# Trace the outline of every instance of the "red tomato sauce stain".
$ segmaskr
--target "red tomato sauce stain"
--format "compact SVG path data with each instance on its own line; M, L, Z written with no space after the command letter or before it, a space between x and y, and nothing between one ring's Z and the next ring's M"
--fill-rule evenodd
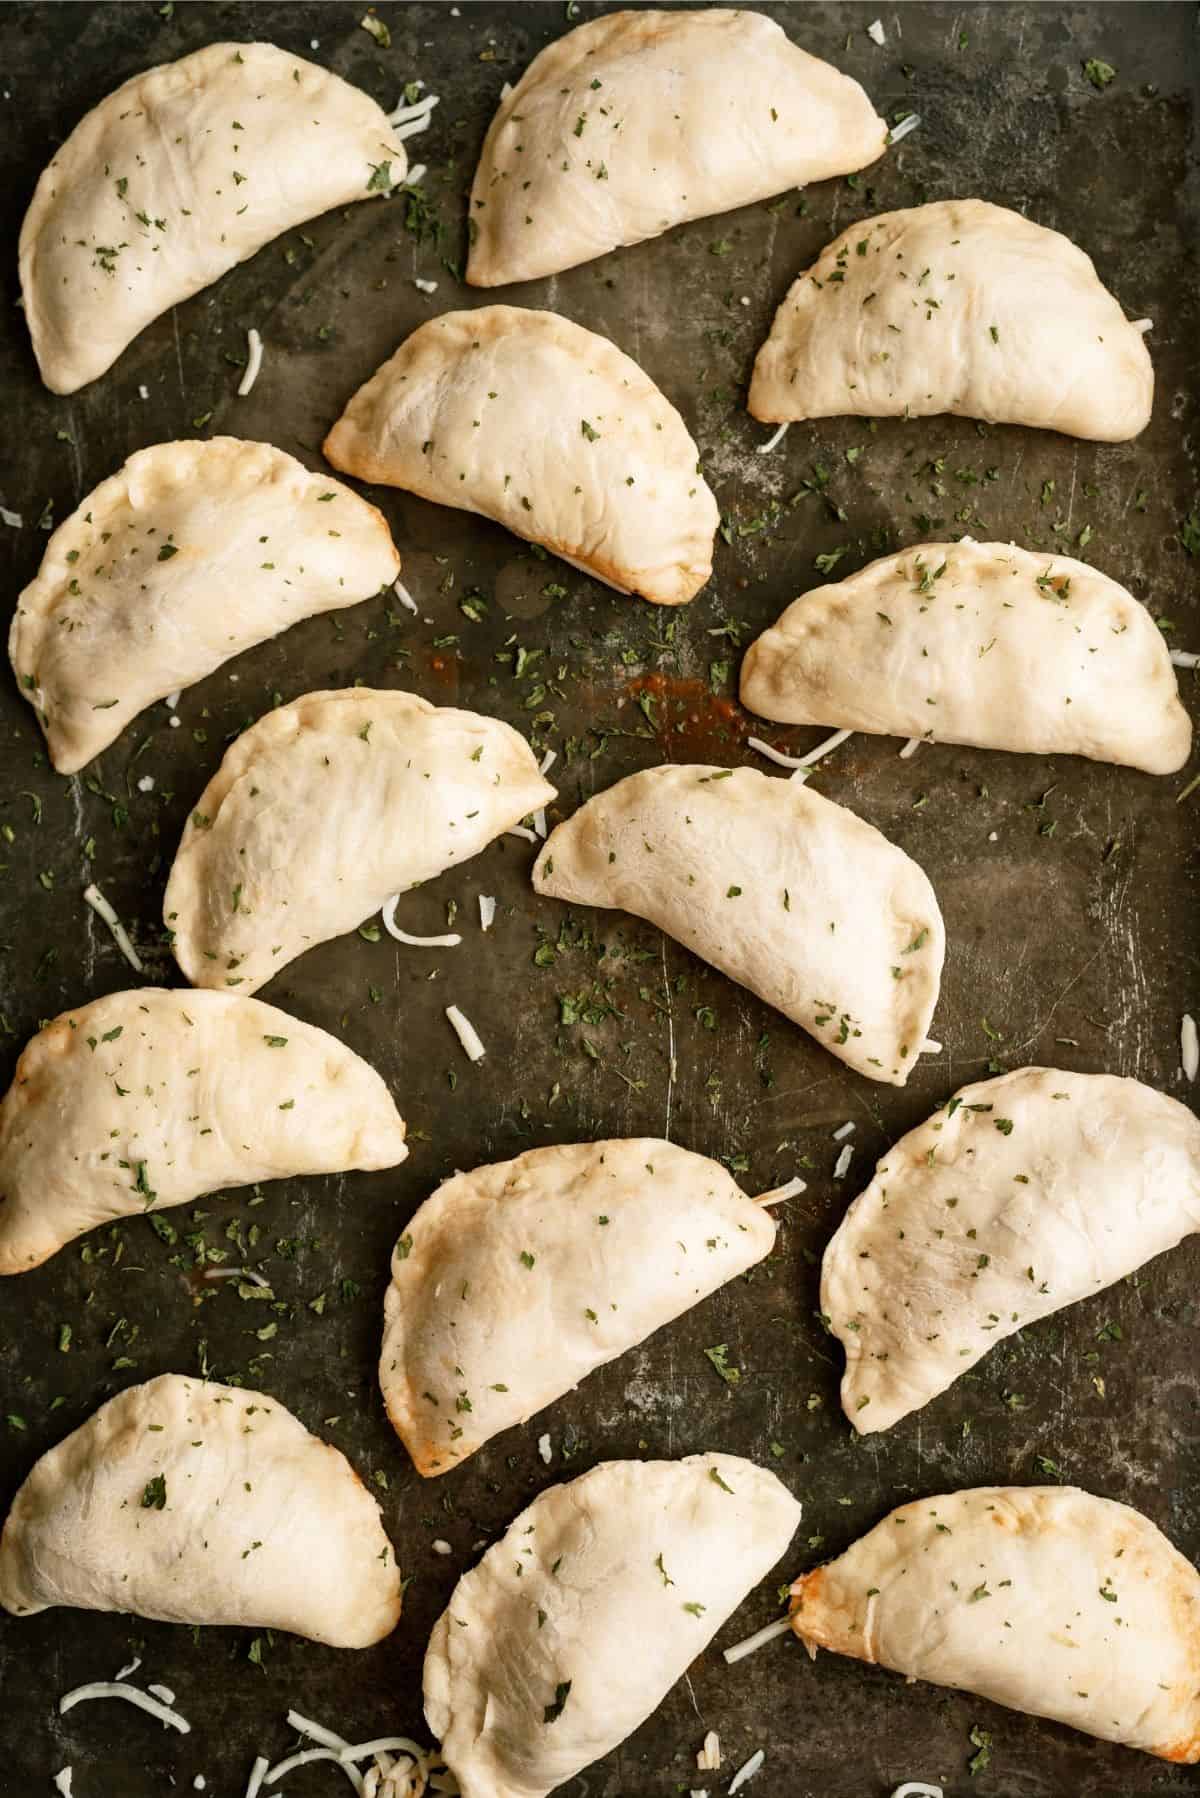
M655 672L630 679L625 689L635 702L645 695L652 702L649 707L650 721L659 739L670 748L672 759L705 759L724 747L739 746L746 736L754 733L754 725L733 699L713 693L701 679L677 677Z
M450 692L457 693L459 682L459 664L453 653L443 653L439 651L431 654L428 660L429 673L434 683Z

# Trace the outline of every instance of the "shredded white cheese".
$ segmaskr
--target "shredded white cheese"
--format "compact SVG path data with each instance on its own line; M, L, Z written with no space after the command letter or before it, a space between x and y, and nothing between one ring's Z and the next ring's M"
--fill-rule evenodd
M271 1291L270 1282L254 1270L240 1266L238 1267L207 1267L201 1277L204 1281L213 1281L236 1278ZM136 1661L133 1666L141 1665ZM121 1673L118 1678L124 1677Z
M402 142L425 131L431 122L432 114L440 99L438 95L424 95L412 105L400 105L388 116L394 136Z
M419 185L427 172L427 165L423 163L418 163L411 166L405 179L405 186L411 188Z
M1189 1083L1194 1082L1200 1067L1200 1038L1195 1020L1192 1015L1185 1013L1182 1018L1180 1034L1182 1070Z
M1148 318L1144 318L1133 323L1133 329L1140 334L1144 335L1150 332L1154 327L1153 320Z
M881 20L876 18L867 28L867 35L878 45L882 47L886 44L885 30Z
M173 712L177 710L181 697L182 689L167 694L164 702L168 709Z
M900 759L909 759L914 755L921 745L922 739L918 737L914 737L907 740L899 752Z
M747 747L754 750L776 765L790 769L799 769L806 765L801 760L775 748L760 738L752 736L746 739Z
M355 1761L388 1753L401 1752L416 1760L429 1759L430 1752L410 1738L395 1735L377 1738L367 1742L347 1745L341 1752L341 1758L345 1761Z
M892 128L888 135L887 142L888 147L894 146L909 134L917 129L921 122L920 115L913 113Z
M854 1152L853 1145L846 1143L839 1154L833 1170L833 1176L836 1181L843 1178L849 1169Z
M496 909L496 900L493 896L481 894L478 897L480 924L481 930L485 932L491 928L495 917Z
M405 124L428 115L439 102L439 96L424 93L420 95L416 101L406 104L402 97L388 117L388 122L394 126ZM419 80L411 85L421 88L426 84Z
M856 1125L854 1121L847 1120L832 1133L832 1139L835 1141L840 1141L854 1132Z
M728 1665L732 1665L769 1643L791 1632L790 1619L785 1617L776 1620L729 1648L723 1650L723 1657Z
M393 585L393 590L398 600L404 607L415 615L419 612L417 604L401 581L397 579Z
M347 1776L360 1798L364 1791L362 1776L351 1766L340 1758L340 1754L326 1746L300 1750L270 1768L264 1776L263 1784L269 1786L298 1767L318 1761L328 1761L338 1765Z
M263 345L261 337L257 329L251 327L247 333L248 358L244 373L236 391L239 397L245 397L251 392L261 370L263 355Z
M545 808L540 806L532 815L534 831L538 839L545 840L548 833Z
M552 749L547 749L539 764L539 774L545 776L557 760L557 752Z
M755 1196L754 1203L764 1207L783 1202L807 1190L807 1183L799 1177L794 1177L778 1188L772 1189Z
M127 1677L137 1670L142 1664L140 1657L135 1657L123 1666L115 1675L115 1679L121 1680Z
M290 1727L298 1733L318 1742L325 1746L341 1750L348 1745L346 1739L325 1727L293 1710L287 1712L287 1721Z
M57 1791L62 1794L62 1798L72 1798L73 1767L68 1765L54 1775L53 1783Z
M1194 669L1200 666L1200 654L1172 648L1169 653L1171 662L1174 666L1187 669Z
M808 768L822 759L854 734L851 729L843 729L835 732L807 754L797 759L795 766L801 769Z
M539 839L536 832L520 825L513 825L506 834L518 837L530 843L537 843Z
M183 1734L190 1733L191 1725L182 1715L133 1686L116 1682L92 1682L73 1689L59 1700L59 1713L63 1716L79 1703L106 1698L119 1698L131 1703L159 1719L166 1726L173 1727Z
M9 528L19 529L23 528L23 515L0 505L0 521Z
M910 1781L904 1783L893 1792L892 1798L944 1798L943 1787L917 1781Z
M389 935L404 945L426 948L431 947L452 947L459 946L462 940L461 935L453 932L425 937L409 934L398 927L395 922L395 914L401 894L397 893L391 896L383 906L381 914L383 924Z
M414 277L413 284L416 289L424 294L431 295L437 291L438 281L419 277Z
M703 1771L715 1771L720 1769L722 1758L719 1737L716 1731L711 1730L706 1733L701 1747L696 1756L697 1769Z
M755 1751L736 1773L730 1783L728 1790L731 1795L735 1793L755 1776L762 1767L765 1761L765 1752L761 1749Z
M149 400L149 389L145 384L141 384L138 389L139 397L144 401Z
M435 1554L446 1556L452 1554L452 1545L444 1539L434 1539L431 1545L432 1550Z
M153 775L145 775L138 780L137 785L138 792L148 793L154 790L155 783Z
M84 890L83 899L101 918L108 927L118 947L135 971L139 973L144 971L143 964L115 910L99 890L94 882Z
M261 1756L255 1760L245 1798L257 1798L264 1785L272 1785L294 1768L319 1761L330 1761L339 1766L362 1798L422 1798L422 1794L457 1791L457 1787L444 1772L444 1762L437 1748L427 1749L406 1736L389 1735L356 1744L313 1721L289 1710L288 1724L299 1734L320 1745L314 1749L301 1749L273 1767ZM373 1758L375 1764L362 1775L353 1763Z
M513 84L506 80L501 90L500 101L506 101L513 91Z
M474 1027L456 1005L451 1005L445 1009L445 1015L453 1028L465 1053L472 1062L482 1059L486 1053L485 1047Z
M193 1779L193 1789L199 1791L203 1791L207 1789L207 1778L202 1774L196 1774Z
M537 1444L539 1456L546 1465L550 1465L552 1458L551 1439L548 1432L540 1436Z
M159 1684L148 1684L147 1690L163 1704L170 1706L174 1704L176 1694L169 1687Z
M928 1038L923 1040L920 1053L940 1053L943 1047L942 1043L934 1039Z
M789 427L789 422L783 422L768 440L757 447L757 453L763 455L772 452L785 436Z

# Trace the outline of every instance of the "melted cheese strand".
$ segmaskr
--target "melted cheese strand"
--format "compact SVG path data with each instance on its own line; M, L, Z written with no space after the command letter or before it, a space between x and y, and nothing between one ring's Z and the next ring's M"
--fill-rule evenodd
M433 947L451 947L460 946L462 939L460 934L454 932L425 937L410 934L400 929L395 922L395 914L401 894L396 893L387 900L382 909L381 915L383 924L389 935L404 945L426 948Z
M59 1714L64 1715L79 1703L106 1698L116 1698L125 1700L153 1715L165 1725L176 1729L182 1734L190 1733L191 1723L180 1714L133 1686L116 1682L90 1682L67 1693L59 1700Z
M357 1770L341 1759L339 1752L325 1747L318 1747L298 1751L269 1769L263 1780L263 1784L269 1786L297 1767L319 1761L329 1761L340 1766L361 1798L364 1790L362 1777Z
M786 1617L774 1621L740 1642L723 1651L723 1657L727 1665L732 1665L769 1643L791 1632L791 1621Z
M248 357L246 368L236 391L239 397L245 397L251 392L261 369L263 357L263 342L258 330L252 327L247 332Z
M258 1756L252 1767L244 1798L257 1798L265 1775L269 1769L269 1762L265 1756Z
M843 729L835 732L807 754L797 759L795 766L799 769L807 769L822 759L855 733L849 729Z
M769 453L776 448L785 435L789 427L789 423L785 422L780 425L767 442L757 446L757 453L761 455Z
M760 738L752 736L746 739L746 745L777 765L790 769L799 769L807 765L799 759L775 748Z
M445 1016L453 1028L466 1054L473 1063L485 1057L486 1049L473 1025L455 1004L445 1008Z
M783 1202L807 1190L807 1183L799 1177L794 1177L781 1186L756 1195L753 1202L759 1206L766 1207Z
M83 893L84 900L101 918L108 927L119 949L136 972L143 973L144 966L115 910L94 882Z
M732 1795L752 1779L763 1766L765 1759L765 1752L760 1749L755 1751L736 1773L728 1788L728 1792Z
M921 122L920 114L913 113L899 123L889 132L886 142L886 147L893 147L913 131L917 129Z

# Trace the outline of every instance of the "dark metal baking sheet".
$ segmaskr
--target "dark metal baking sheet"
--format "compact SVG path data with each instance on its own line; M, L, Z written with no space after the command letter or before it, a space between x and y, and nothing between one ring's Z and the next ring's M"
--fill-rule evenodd
M377 602L313 621L242 657L183 697L181 730L159 706L80 778L48 771L32 716L10 680L0 680L0 1072L10 1074L20 1043L58 1010L127 984L127 970L80 890L96 877L132 928L155 979L176 980L160 940L160 892L185 815L228 740L268 706L313 688L364 682L408 687L506 717L559 750L560 807L662 757L739 762L753 724L730 702L739 644L815 580L814 556L845 548L842 571L882 548L956 530L1089 554L1197 647L1196 560L1188 560L1179 527L1197 499L1197 40L1191 5L767 5L795 39L862 80L887 115L916 106L921 130L858 179L744 210L500 296L461 285L466 188L499 87L567 25L561 4L381 6L392 48L381 50L359 26L362 5L11 4L0 14L0 140L6 256L0 365L7 403L0 500L27 520L0 535L11 603L40 557L39 528L148 442L222 431L264 437L319 467L319 443L355 387L418 321L498 297L561 310L637 356L691 424L729 527L710 586L689 608L667 613L623 598L524 550L499 528L379 490L420 620ZM946 1047L897 1092L856 1078L780 1018L649 928L536 901L527 885L531 852L512 838L412 897L409 928L432 931L457 900L466 940L453 953L349 938L289 966L263 996L339 1033L388 1077L411 1126L412 1157L397 1173L289 1182L169 1214L180 1239L163 1244L145 1222L74 1244L39 1271L0 1284L0 1498L6 1501L37 1455L127 1382L193 1369L260 1383L344 1449L377 1490L411 1578L393 1640L360 1655L279 1637L249 1660L253 1632L188 1630L54 1611L29 1621L0 1620L0 1791L25 1795L74 1763L78 1798L186 1790L239 1793L255 1752L282 1753L288 1705L365 1733L420 1728L419 1667L429 1631L457 1575L532 1494L602 1457L734 1450L774 1465L805 1503L805 1522L780 1579L840 1549L900 1500L964 1484L1067 1478L1149 1513L1185 1553L1200 1557L1196 1247L1001 1345L956 1388L884 1436L856 1444L837 1404L838 1357L815 1319L819 1253L875 1156L955 1087L989 1067L1033 1061L1134 1075L1179 1094L1179 1016L1198 1005L1196 798L1176 804L1187 777L1156 780L1103 765L927 747L911 762L895 742L856 736L821 770L818 787L876 823L927 867L945 912L950 948L935 1033ZM778 1253L671 1328L445 1479L422 1483L391 1435L373 1376L391 1241L425 1194L454 1168L544 1142L665 1129L687 1146L731 1158L755 1191L791 1174L803 1157L809 1190L788 1208ZM443 97L431 130L410 146L429 166L426 211L407 219L401 199L327 215L258 256L144 331L115 368L65 400L41 389L17 308L13 245L39 169L82 113L131 73L222 38L267 38L328 65L389 104L418 75ZM794 426L771 456L741 405L752 355L795 271L860 216L923 199L973 194L1027 210L1092 254L1131 316L1151 315L1158 386L1153 423L1135 443L1109 447L946 419ZM574 1798L724 1789L730 1769L761 1744L756 1798L876 1798L907 1776L984 1798L1183 1792L1191 1776L1015 1713L823 1655L814 1666L791 1643L730 1672L710 1649L656 1715L569 1788ZM93 1706L59 1721L55 1699L78 1681L110 1675L134 1651L194 1725L186 1740ZM200 1293L191 1268L199 1239L221 1249L232 1224L258 1225L261 1257L284 1307L276 1334L229 1289ZM442 1017L457 1000L481 1029L488 1057L472 1068ZM728 1642L776 1614L773 1583L756 1592L717 1641ZM234 397L251 324L268 346L253 395ZM721 1780L696 1774L693 1756L707 1726L726 1753ZM854 1119L853 1172L833 1179L832 1129ZM701 1351L721 1341L744 1377L725 1388ZM329 1790L330 1769L312 1766L288 1779L295 1794ZM969 1775L973 1726L993 1737L990 1766ZM483 938L474 913L480 891L499 897L497 925ZM590 1022L560 1023L562 995L587 996ZM1101 92L1081 65L1106 60L1117 78ZM474 587L489 609L481 621L460 602ZM542 653L515 678L513 647ZM819 732L768 733L799 748Z

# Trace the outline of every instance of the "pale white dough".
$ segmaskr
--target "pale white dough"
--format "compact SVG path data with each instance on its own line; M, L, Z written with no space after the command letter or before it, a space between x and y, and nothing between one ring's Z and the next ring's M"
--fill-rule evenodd
M1070 557L965 540L922 544L872 563L847 579L803 594L750 646L741 669L741 702L749 709L781 723L830 725L861 731L1024 752L1078 754L1163 774L1181 768L1190 752L1191 730L1164 638L1145 607L1108 576Z
M844 1063L876 1080L902 1086L923 1050L938 993L946 942L942 918L930 883L917 864L864 820L798 782L768 777L753 770L667 764L628 777L590 800L552 832L533 870L537 891L578 904L617 907L646 919L798 1023Z
M391 1167L406 1159L405 1126L380 1075L333 1037L267 1004L232 994L144 988L110 995L53 1019L26 1045L0 1109L0 1276L34 1268L80 1234L114 1220L183 1204L222 1188L289 1176Z
M20 235L20 277L26 317L43 380L54 393L71 393L101 375L149 322L214 281L278 235L336 206L362 199L404 180L405 150L378 104L332 73L270 44L222 42L133 76L82 118L40 177Z
M266 444L219 437L158 444L135 453L117 473L92 491L50 537L38 574L19 597L10 632L9 653L20 688L37 710L56 769L73 773L106 748L143 708L202 679L230 658L318 612L354 605L394 581L401 565L383 516L339 481L308 472L297 460Z
M167 885L163 911L179 964L193 985L252 992L308 947L358 928L398 891L405 891L476 854L523 817L553 800L556 791L541 776L528 742L506 723L473 712L436 707L413 693L353 688L306 695L267 714L233 743L189 818Z
M768 1254L775 1240L775 1224L718 1163L660 1139L644 1138L548 1146L450 1178L421 1206L397 1242L387 1296L379 1377L389 1416L422 1475L436 1475L462 1461L496 1434L526 1419Z
M551 312L491 305L474 311L447 313L422 325L353 397L323 446L332 465L364 481L402 487L438 503L482 514L623 592L668 605L689 601L709 578L719 509L699 470L699 452L680 415L638 365L609 340Z
M540 52L516 86L502 99L484 144L471 195L467 282L486 288L553 273L662 233L681 222L725 211L870 164L883 153L888 130L858 83L791 43L777 24L758 12L721 9L618 12L582 24Z
M1150 420L1154 375L1144 339L1100 281L1089 257L1066 237L1005 208L970 199L941 201L864 220L843 232L793 284L756 359L749 399L752 416L770 423L843 415L919 417L945 413L1052 429L1087 440L1120 441L1137 436Z
M465 1798L541 1798L622 1741L653 1711L734 1610L785 1553L800 1518L800 1505L773 1474L739 1457L707 1453L676 1461L613 1461L541 1493L458 1585L430 1640L424 1671L425 1715Z
M861 1433L879 1432L928 1402L976 1364L997 1341L1127 1276L1200 1228L1200 1121L1182 1104L1130 1078L1030 1067L961 1088L944 1109L900 1139L879 1163L869 1186L852 1203L824 1255L820 1308L848 1356L841 1397L848 1418Z
M1069 1486L977 1488L923 1499L899 1507L837 1559L799 1578L792 1587L793 1629L810 1649L824 1648L979 1696L1172 1761L1195 1762L1200 1754L1200 1576L1150 1520L1131 1508Z
M401 1612L402 1579L376 1503L343 1454L308 1432L275 1398L250 1389L166 1374L118 1394L38 1461L15 1497L0 1539L0 1606L21 1617L59 1606L132 1614L171 1623L239 1625L292 1632L335 1647L364 1648L393 1630Z

